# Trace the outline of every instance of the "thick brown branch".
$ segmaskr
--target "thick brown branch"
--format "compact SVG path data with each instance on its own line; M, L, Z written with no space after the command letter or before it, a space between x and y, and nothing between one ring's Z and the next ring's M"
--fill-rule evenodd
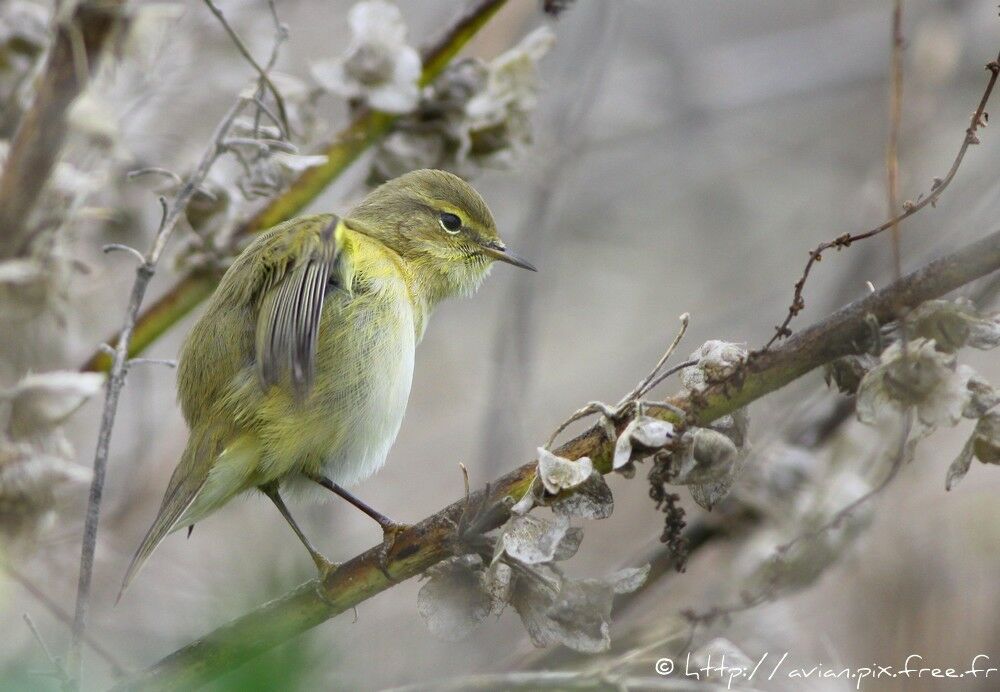
M66 116L69 108L94 73L103 49L120 14L122 0L93 0L80 3L68 21L57 24L55 39L43 74L39 81L33 102L23 117L14 136L0 180L0 258L22 255L32 238L28 218L58 158L68 129Z
M421 572L449 556L456 525L467 503L463 498L398 535L387 567L392 580L380 569L380 550L376 547L347 562L322 581L311 581L171 654L142 673L122 683L120 689L177 689L204 683L300 633ZM899 307L912 308L929 299L936 298L1000 268L1000 230L948 256L932 262L878 292L845 307L771 351L753 354L746 366L697 397L682 393L667 402L685 411L690 423L706 424L780 388L825 363L862 349L870 329L869 314L883 324L895 320ZM488 531L501 525L508 515L504 498L518 498L527 490L535 474L535 461L505 475L486 489L473 495L471 503L492 508L479 523ZM555 450L559 455L573 459L589 455L600 472L610 472L612 445L598 425ZM667 406L650 406L646 413L677 421L677 413ZM624 415L619 431L629 422Z

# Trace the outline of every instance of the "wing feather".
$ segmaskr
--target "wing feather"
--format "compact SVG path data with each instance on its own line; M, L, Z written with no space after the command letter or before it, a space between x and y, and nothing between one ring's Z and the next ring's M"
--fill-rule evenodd
M256 331L256 359L260 383L265 390L287 377L298 399L304 398L311 389L314 378L315 361L321 318L329 280L337 270L341 254L339 245L343 234L336 231L340 220L335 217L318 232L315 225L290 241L299 247L286 254L286 263L273 269L260 302Z

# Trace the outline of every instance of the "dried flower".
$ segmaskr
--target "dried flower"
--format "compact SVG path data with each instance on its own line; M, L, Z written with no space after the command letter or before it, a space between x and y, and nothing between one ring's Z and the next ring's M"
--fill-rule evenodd
M486 577L480 555L469 554L450 558L429 569L425 575L429 579L418 592L418 611L432 634L446 641L460 641L487 618L492 608L492 598L486 587Z
M942 425L956 425L971 394L966 385L973 372L968 368L958 366L953 356L936 349L934 341L923 338L910 340L905 356L901 342L894 343L882 353L879 364L865 376L858 390L857 414L860 421L873 424L886 409L898 411L914 408L920 423L932 428Z
M28 440L49 432L62 423L90 397L98 391L104 382L104 375L97 373L82 373L71 371L55 371L46 373L30 374L21 379L15 387L1 394L0 398L8 400L11 405L7 434L14 440Z
M89 481L91 471L72 462L68 455L46 453L27 443L15 443L0 438L0 532L8 541L31 542L52 520L59 503L65 495Z
M538 456L538 475L546 491L553 494L557 494L562 490L574 488L584 482L593 472L593 462L587 457L583 457L574 461L557 456L540 446L537 450Z
M681 371L680 377L682 385L691 392L704 392L709 385L730 375L745 361L747 355L746 346L718 340L709 340L698 349L692 353L689 359L698 361L696 365L686 368Z
M613 469L618 470L661 449L674 439L675 433L674 427L671 423L643 415L637 415L628 424L616 441L613 462Z
M915 336L933 340L938 349L950 353L966 346L987 351L1000 345L1000 315L981 316L969 299L960 298L955 300L934 300L923 303L911 313L905 323L908 330Z
M963 410L963 418L977 419L1000 403L1000 393L988 382L977 374L973 374L966 384L969 394L969 398Z
M394 132L382 142L376 150L371 182L378 183L417 168L446 168L469 178L486 167L509 168L532 141L530 115L537 103L538 83L537 64L554 43L554 34L545 26L524 37L521 43L488 63L477 60L464 60L450 66L423 92L417 110L399 121Z
M553 561L569 529L569 518L558 514L553 522L533 515L514 515L505 525L497 541L494 557L494 562L505 554L524 564L535 564Z
M519 614L535 645L541 647L559 643L577 651L592 653L608 650L610 644L610 616L614 595L633 591L640 587L648 576L649 566L622 570L604 579L569 580L545 565L532 569L531 574L520 574L516 572L511 602Z
M418 52L406 43L407 29L398 8L385 0L365 0L354 5L347 16L353 36L344 58L317 62L312 65L312 75L324 89L348 98L358 98L376 110L392 113L408 113L416 107L419 95L418 84L421 73L421 61Z
M718 431L708 428L696 428L685 433L682 439L684 452L681 456L676 476L672 479L675 483L696 485L718 482L730 474L739 454L738 448L729 437Z

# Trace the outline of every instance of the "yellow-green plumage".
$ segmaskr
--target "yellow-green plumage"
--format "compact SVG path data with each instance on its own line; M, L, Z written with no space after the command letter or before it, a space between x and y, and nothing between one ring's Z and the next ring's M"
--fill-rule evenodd
M190 429L189 443L169 483L160 511L128 569L125 586L160 541L170 532L196 523L240 493L273 483L284 486L307 475L324 475L342 486L356 483L379 470L399 430L410 389L415 350L434 305L448 296L471 293L480 283L495 258L531 268L500 243L490 211L478 193L458 178L442 171L416 171L384 184L343 219L329 214L296 218L262 233L235 259L182 348L178 378L179 401ZM457 231L449 215L462 221Z

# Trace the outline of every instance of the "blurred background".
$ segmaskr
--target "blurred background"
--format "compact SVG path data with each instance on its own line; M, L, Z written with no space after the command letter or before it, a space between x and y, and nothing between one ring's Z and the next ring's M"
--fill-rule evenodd
M483 169L474 178L509 244L541 269L531 276L499 265L475 298L442 305L420 345L408 414L385 468L355 492L398 521L415 522L462 495L462 462L476 487L529 460L559 422L589 400L617 401L649 370L676 332L678 314L689 311L692 323L678 359L711 338L762 346L783 317L808 250L822 240L879 224L886 216L885 168L892 2L865 0L577 1L555 21L532 0L512 0L464 51L491 60L541 24L550 24L557 41L541 61L532 143L505 169ZM839 544L829 564L808 587L761 607L698 627L691 649L722 635L754 660L766 651L802 666L900 665L914 652L939 667L964 667L978 653L999 661L1000 474L978 464L958 489L945 493L944 473L971 430L965 423L924 440L915 458L865 512L866 529ZM11 387L27 372L79 368L100 341L119 328L135 266L125 255L101 255L108 241L148 248L160 211L149 187L122 184L123 171L144 165L189 171L223 113L254 75L202 3L151 4L140 28L94 86L66 153L91 186L80 205L87 210L60 241L64 294L0 316L0 386ZM199 525L188 540L178 533L164 542L119 606L111 607L128 559L151 521L186 438L171 369L153 365L133 368L124 391L114 434L99 540L89 632L135 670L311 577L314 569L283 521L263 499L235 502ZM235 673L219 685L373 690L469 674L581 665L565 651L537 653L512 610L458 643L431 638L416 609L417 579L383 593ZM985 0L907 0L904 7L904 91L900 145L901 199L914 199L947 171L987 80L983 67L1000 49L996 3ZM651 677L653 660L685 650L681 611L738 603L761 540L793 538L795 525L775 517L765 526L715 539L692 555L684 575L666 571L613 614L613 654L652 646L633 670ZM988 127L939 203L903 223L904 271L995 230L1000 213L999 142ZM588 524L583 547L566 569L579 576L599 575L655 557L663 520L650 501L642 470L635 480L609 479L617 501L613 518ZM750 407L752 450L740 482L766 474L769 460L826 418L839 399L816 372ZM11 545L8 558L21 575L72 611L87 485L80 482L30 545ZM806 288L807 309L792 326L802 327L893 278L889 237L826 256ZM290 30L275 70L307 82L311 65L342 53L351 33L345 19L351 3L278 0L277 11ZM848 420L809 452L823 497L838 507L838 478L875 486L888 470L884 448L894 435ZM20 616L28 611L53 649L64 648L68 631L16 581L0 576L0 669L26 685L23 668L45 668L45 660ZM380 541L372 522L340 501L299 507L303 529L332 560L346 560ZM451 1L414 0L400 4L412 45L426 45L464 5ZM219 2L256 55L267 55L273 35L266 2ZM90 467L103 397L96 395L65 426L78 463ZM344 212L365 193L371 163L366 157L309 208ZM315 103L319 143L348 121L344 100L326 94ZM174 359L193 315L156 341L146 356ZM165 259L149 290L153 300L181 274L172 256ZM961 357L988 379L1000 380L997 357L978 352ZM88 687L100 688L112 679L102 661L87 655ZM940 680L874 682L873 689L941 689ZM690 524L709 527L714 522L684 494ZM995 681L949 681L948 689L995 689ZM759 689L804 689L800 681L756 682ZM853 689L852 681L815 681L807 689ZM168 254L186 244L181 227Z

